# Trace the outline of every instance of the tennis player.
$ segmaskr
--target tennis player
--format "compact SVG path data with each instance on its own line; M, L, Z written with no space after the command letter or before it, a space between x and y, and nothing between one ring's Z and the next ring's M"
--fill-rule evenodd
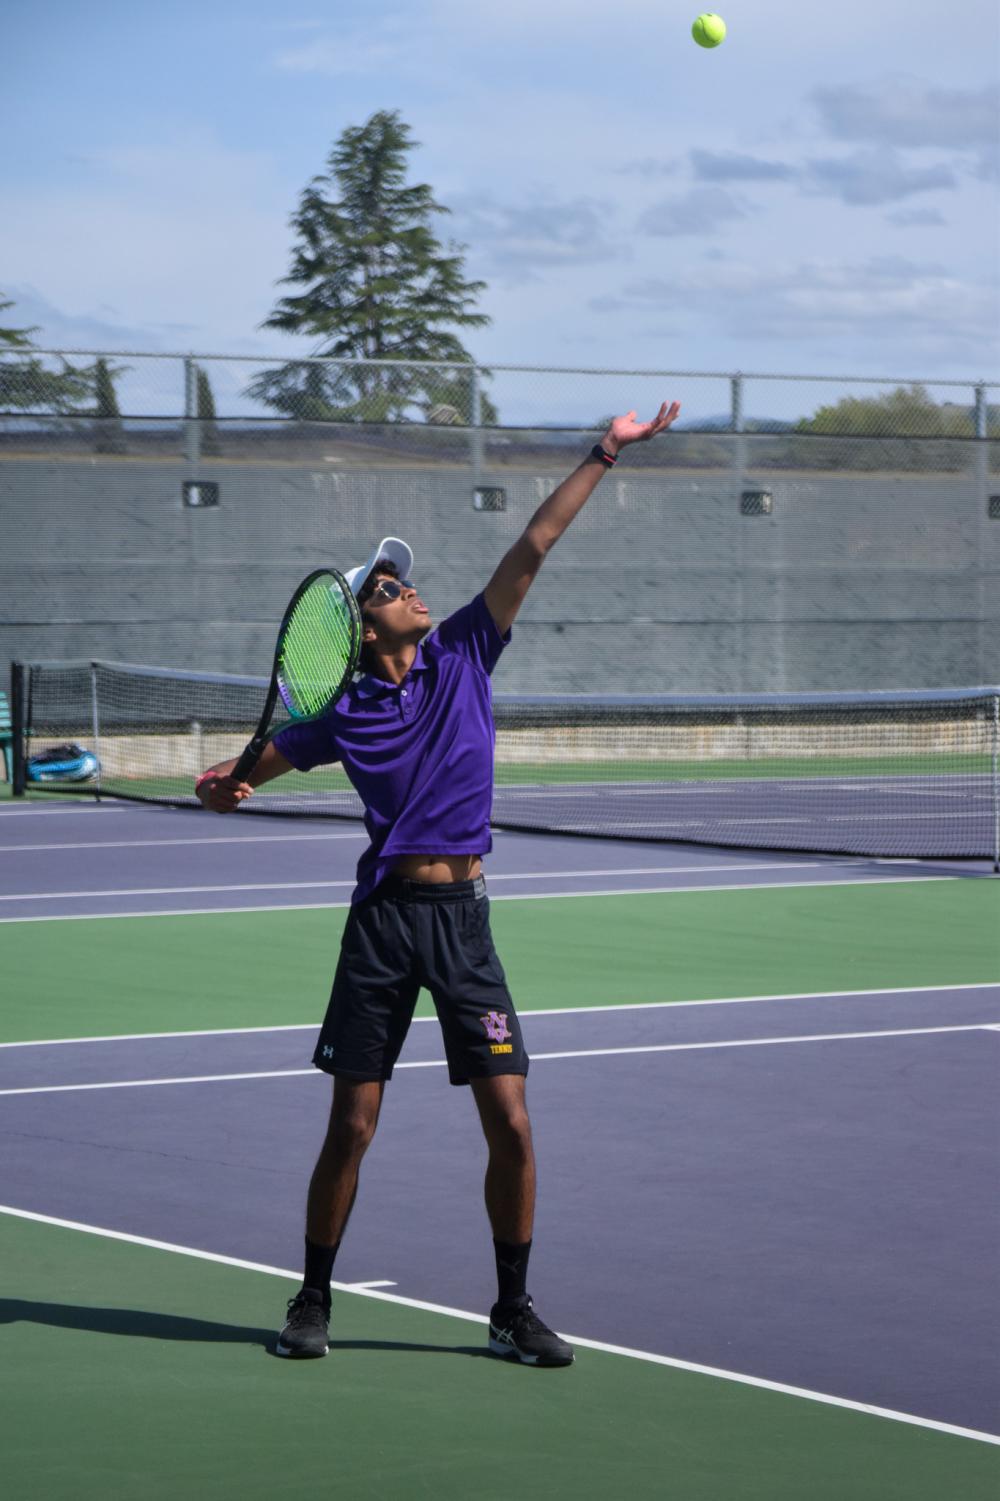
M451 1084L470 1085L488 1146L485 1199L494 1240L499 1295L490 1313L489 1350L534 1366L563 1366L573 1361L573 1350L536 1315L526 1285L535 1195L535 1167L524 1085L529 1062L516 1013L492 940L482 858L489 850L494 746L490 677L511 636L511 626L544 560L626 446L666 431L680 412L677 401L643 424L634 412L614 418L601 441L537 511L480 594L436 627L411 580L412 552L400 539L386 538L346 577L362 609L362 670L343 697L320 719L287 727L274 738L245 784L232 779L233 760L210 769L196 784L202 805L219 813L233 812L261 784L292 770L340 762L364 803L371 844L361 857L332 992L312 1062L334 1078L330 1120L308 1190L304 1279L278 1338L277 1353L301 1358L326 1355L334 1263L357 1191L361 1161L374 1135L385 1089L406 1035L421 985L429 989L441 1024Z

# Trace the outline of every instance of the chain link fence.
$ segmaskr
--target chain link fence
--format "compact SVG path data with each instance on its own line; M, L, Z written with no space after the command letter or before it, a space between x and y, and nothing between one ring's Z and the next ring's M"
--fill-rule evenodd
M438 619L478 590L539 503L578 462L612 414L633 409L650 417L665 398L683 401L682 419L667 436L630 449L551 556L519 619L517 641L498 670L497 686L508 692L732 692L928 688L994 682L1000 673L1000 385L725 373L561 370L294 359L28 351L0 359L0 655L27 660L88 657L244 673L266 672L282 607L299 577L319 562L347 569L387 533L404 536L414 549L416 581Z

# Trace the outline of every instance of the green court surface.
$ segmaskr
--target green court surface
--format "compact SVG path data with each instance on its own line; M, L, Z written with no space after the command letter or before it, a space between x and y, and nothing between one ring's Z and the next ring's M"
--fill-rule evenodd
M996 982L1000 979L1000 882L986 879L878 882L495 901L492 926L515 1001L524 1010L696 999ZM15 922L0 925L0 950L8 995L0 1017L0 1041L319 1022L326 1003L347 908Z
M335 1496L350 1501L496 1501L510 1497L586 1501L675 1497L683 1501L994 1501L1000 1487L1000 1450L985 1443L758 1387L594 1349L580 1348L573 1368L542 1371L507 1364L485 1354L483 1323L340 1291L335 1297L334 1347L324 1361L289 1363L272 1356L273 1331L296 1280L2 1215L0 1244L9 1292L1 1299L3 1359L0 1369L4 1494L8 1501L237 1501Z

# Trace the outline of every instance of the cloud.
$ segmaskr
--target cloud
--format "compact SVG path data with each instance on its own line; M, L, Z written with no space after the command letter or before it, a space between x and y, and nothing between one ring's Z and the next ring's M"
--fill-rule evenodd
M637 226L641 232L655 236L670 237L716 233L728 222L746 217L747 209L723 188L696 188L683 195L661 201L647 208L640 217Z
M298 46L279 52L273 59L274 66L283 71L298 73L315 73L332 77L356 77L360 75L375 75L401 71L412 56L412 50L401 36L393 35L380 40L376 37L319 36Z
M901 358L922 356L960 361L982 353L984 328L995 326L1000 310L997 286L953 275L942 265L917 262L901 256L874 256L864 260L813 260L782 264L755 262L707 262L702 258L687 271L666 278L639 278L622 286L617 300L641 315L644 328L652 314L684 313L699 330L710 328L744 344L782 342L814 345L821 340L860 346L877 344L894 349ZM625 311L620 305L614 309L619 320Z
M607 201L583 197L562 202L528 194L516 204L501 203L490 197L453 199L453 220L460 239L469 246L470 258L507 281L533 279L540 270L618 260L630 254L627 247L615 242L607 232L611 211Z
M897 211L887 215L888 221L900 227L931 227L944 226L947 222L943 215L936 209L910 209Z
M954 174L947 166L907 167L893 150L867 150L842 158L812 159L805 164L802 179L808 191L836 197L848 205L869 206L892 202L917 193L941 189L953 189L957 186Z
M979 153L974 171L974 175L981 181L993 183L1000 181L1000 138L983 147Z
M945 147L960 151L995 144L1000 110L1000 88L992 84L979 89L940 89L918 78L892 78L868 89L848 87L823 87L813 90L810 96L830 133L839 139L910 148Z
M255 331L273 303L275 283L287 267L290 238L287 228L288 190L268 152L234 152L203 133L150 146L132 145L112 150L86 150L71 189L30 185L7 192L4 219L11 232L6 259L6 282L41 300L31 320L42 324L46 342L159 350L164 341L236 349L261 348Z
M680 167L680 161L676 158L667 159L645 158L626 163L620 170L623 174L638 177L649 180L676 175Z
M795 176L797 170L788 164L766 160L735 152L718 153L696 148L689 153L696 177L704 181L749 181L788 180Z
M5 321L20 326L34 326L33 343L38 347L50 349L139 349L155 351L164 347L150 329L155 326L129 324L118 319L114 308L99 302L94 311L71 312L56 306L31 285L20 283L3 287L3 295L15 305L5 313ZM111 318L97 316L98 313L111 313ZM170 325L160 325L169 330Z

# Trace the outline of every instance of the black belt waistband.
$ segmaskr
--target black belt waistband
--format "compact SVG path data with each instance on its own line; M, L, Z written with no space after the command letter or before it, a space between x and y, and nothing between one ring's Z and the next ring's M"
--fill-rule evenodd
M459 900L478 899L486 896L486 878L481 874L474 879L447 883L421 883L390 872L372 894L376 897L383 894L417 902L445 902Z

